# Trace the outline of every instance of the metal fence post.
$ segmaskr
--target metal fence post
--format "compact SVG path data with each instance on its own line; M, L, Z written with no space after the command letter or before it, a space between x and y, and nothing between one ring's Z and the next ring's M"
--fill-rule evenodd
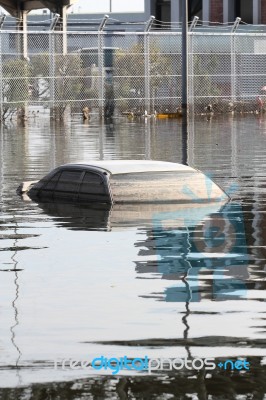
M104 87L105 79L104 58L104 35L103 30L106 24L109 17L108 15L105 15L102 20L98 29L98 72L99 100L99 117L102 118L104 117L104 100L105 92Z
M192 107L191 112L194 113L194 54L193 43L194 39L192 31L193 31L196 26L199 19L199 17L195 16L191 24L189 29L188 40L188 78L189 76L188 83L188 104Z
M191 24L189 29L188 40L188 104L191 108L190 110L193 116L194 114L194 98L195 100L194 93L194 49L193 45L194 40L193 31L195 28L200 17L195 16ZM194 165L194 118L193 117L187 120L187 141L184 145L185 148L183 150L187 152L187 161L186 159L188 165ZM185 157L185 154L182 156Z
M16 106L17 112L17 117L23 119L28 113L28 65L29 61L28 54L28 37L27 20L28 10L20 10L18 14L17 24L17 51L20 59L24 61L24 67L23 76L21 76L23 84L23 95L20 102L19 100L20 106Z
M2 15L0 18L0 122L2 121L3 115L3 103L4 99L3 98L3 78L2 59L2 29L4 21L6 17L6 15Z
M188 71L187 66L187 38L188 34L187 30L188 18L188 1L186 0L182 0L182 103L183 121L187 113L187 97L188 93L187 86Z
M3 82L3 78L2 61L2 32L0 29L0 121L2 121L3 117Z
M55 117L55 81L56 77L55 76L56 74L55 69L56 71L55 64L55 43L54 30L59 20L59 14L55 14L50 26L49 37L49 70L50 80L49 91L50 91L49 95L51 104L50 113L51 117Z
M149 36L149 32L152 26L152 24L155 18L154 16L151 16L149 20L146 25L144 35L144 66L145 64L144 71L144 75L145 73L144 80L144 84L145 108L145 112L146 110L149 115L150 113L150 104L151 100L150 89L150 51L149 40L150 42Z
M187 105L188 89L188 70L187 59L188 55L187 46L187 40L188 32L187 28L188 20L188 0L182 0L182 105L181 103L182 111L182 164L187 165L188 163L188 116L187 109L188 103Z
M4 153L5 155L4 148L3 131L4 129L3 124L0 124L0 205L1 209L2 209L4 201L3 202L4 195L3 197L4 179Z
M55 100L55 72L54 47L55 49L54 40L54 32L50 30L49 35L49 73L50 77L49 82L50 80L49 95L51 104L51 108L50 110L51 116L54 116Z
M63 56L67 55L67 8L65 5L62 9L62 50Z
M4 95L3 90L3 80L2 59L2 29L6 15L2 15L0 18L0 164L1 162L0 169L0 206L4 205L3 204L3 194L4 172L4 149L3 130L3 104L4 100L3 95Z
M235 44L235 33L238 27L241 20L241 18L237 17L232 28L231 35L231 98L232 102L235 102L236 98L236 63Z

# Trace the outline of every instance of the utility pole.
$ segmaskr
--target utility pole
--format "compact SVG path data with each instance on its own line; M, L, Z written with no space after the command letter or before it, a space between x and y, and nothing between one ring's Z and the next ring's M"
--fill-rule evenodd
M188 103L188 61L187 63L188 57L187 43L188 31L188 0L182 0L182 164L187 165L188 163Z
M187 61L188 55L187 46L188 26L187 28L188 22L188 4L187 0L182 0L182 109L183 115L187 113L187 109L188 87L188 65Z

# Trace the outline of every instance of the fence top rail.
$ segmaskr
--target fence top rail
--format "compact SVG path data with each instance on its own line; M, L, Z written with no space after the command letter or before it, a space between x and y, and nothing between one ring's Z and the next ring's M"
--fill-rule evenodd
M192 36L233 36L241 36L239 37L245 36L243 37L249 36L259 37L258 36L266 37L266 32L254 33L256 32L230 32L207 32L197 32L193 31L195 32L189 32L188 34Z
M16 35L22 35L27 33L27 35L37 35L41 36L46 35L50 35L85 36L99 36L99 35L124 37L127 36L148 36L152 37L165 36L174 36L178 37L182 36L182 32L170 31L164 31L136 32L129 32L91 31L88 32L76 31L27 31L5 30L0 31L0 36L9 34ZM261 32L257 33L253 32L203 32L191 31L193 32L188 32L188 36L219 36L230 37L234 36L243 37L266 37L266 32Z

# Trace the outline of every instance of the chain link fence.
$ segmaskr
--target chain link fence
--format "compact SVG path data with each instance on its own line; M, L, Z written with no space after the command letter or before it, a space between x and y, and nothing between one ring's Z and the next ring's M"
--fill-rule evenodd
M65 33L54 31L24 32L2 31L0 35L0 109L2 122L15 114L35 113L41 110L47 110L47 114L60 119L66 112L81 114L84 107L88 107L91 113L104 117L161 113L176 113L181 106L181 65L182 61L181 48L181 33L168 31L134 32L71 32ZM188 34L188 66L189 72L188 87L190 111L196 113L237 111L242 112L261 111L266 100L266 33L212 33L195 31Z

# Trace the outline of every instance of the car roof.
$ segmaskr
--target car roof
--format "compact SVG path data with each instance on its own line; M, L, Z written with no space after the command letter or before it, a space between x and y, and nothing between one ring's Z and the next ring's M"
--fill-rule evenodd
M194 169L185 165L170 162L147 160L104 160L102 161L76 162L77 163L66 164L60 167L78 166L93 167L100 168L109 172L113 175L118 174L136 173L147 172L163 172L172 171L189 172L194 171Z

